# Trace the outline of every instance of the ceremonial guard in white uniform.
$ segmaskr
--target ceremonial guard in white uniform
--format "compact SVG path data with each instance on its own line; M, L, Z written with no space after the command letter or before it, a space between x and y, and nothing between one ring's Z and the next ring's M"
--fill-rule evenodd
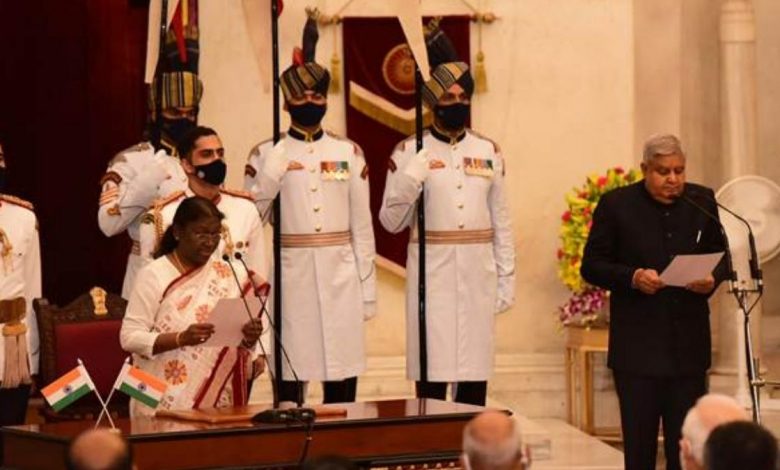
M39 365L39 341L37 323L32 306L33 299L41 297L41 269L37 220L31 203L10 195L0 194L0 292L0 386L0 426L23 424L25 419L32 375L37 374ZM5 163L3 150L0 145L0 192L5 181ZM0 445L0 457L3 450Z
M418 397L445 399L447 383L457 383L453 394L456 401L485 405L487 380L492 373L494 361L494 315L509 308L514 302L514 273L515 251L504 187L504 161L496 144L465 127L473 86L467 65L456 61L451 43L436 26L427 36L433 77L424 87L423 100L434 112L434 125L423 134L423 151L416 152L414 137L402 141L392 154L380 216L381 224L390 232L397 233L410 226L412 231L407 258L407 375L417 381ZM423 183L425 188L426 258L426 310L428 382L421 382L418 325L418 257L417 204Z
M310 17L305 28L303 61L292 65L281 75L281 85L292 126L276 147L270 140L260 144L250 152L244 187L252 192L264 221L268 223L273 200L279 193L281 198L282 342L301 381L323 381L324 403L355 401L357 376L365 370L364 322L375 314L375 249L369 202L368 170L362 151L355 143L322 130L319 124L326 111L329 72L314 61L315 20ZM302 392L303 383L296 383L287 364L283 361L283 384L279 393L280 401L295 401Z
M216 256L228 255L231 263L236 265L236 269L244 269L235 258L235 253L240 253L249 268L263 279L267 278L268 265L266 258L262 225L254 200L248 192L225 189L221 187L226 175L226 165L221 141L213 130L205 127L198 127L182 138L180 147L181 165L188 178L188 187L184 190L175 192L154 202L143 218L140 229L140 254L143 264L150 262L158 248L165 230L171 225L177 208L185 198L197 195L212 200L224 215L220 245L216 252Z
M126 230L132 241L132 245L122 289L122 296L128 298L137 272L143 263L140 257L139 233L142 214L151 206L154 200L187 187L187 177L175 155L176 140L195 127L198 106L203 90L201 82L194 73L185 71L162 74L162 104L160 146L157 150L150 142L143 142L120 152L109 163L107 171L101 180L102 191L99 202L98 221L101 230L107 236L114 236ZM155 81L150 88L150 109L155 110L155 91L158 85Z

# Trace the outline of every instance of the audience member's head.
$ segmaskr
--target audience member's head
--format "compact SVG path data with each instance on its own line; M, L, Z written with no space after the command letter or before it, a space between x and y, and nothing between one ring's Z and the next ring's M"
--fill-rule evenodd
M105 429L98 429L85 431L74 439L70 445L66 457L66 467L70 470L133 470L131 449L125 440L117 434Z
M740 421L727 423L716 427L710 434L705 446L704 457L704 465L707 470L740 470L744 469L757 470L776 470L778 447L775 437L763 427L750 421Z
M302 466L302 470L358 470L359 467L353 462L345 458L337 456L324 456L306 461Z
M718 394L709 394L700 398L694 407L689 410L685 418L682 429L682 437L680 441L680 460L683 470L700 470L704 468L703 463L704 445L711 431L716 427L727 422L748 420L748 416L743 408L731 397Z
M469 422L464 429L463 438L463 451L461 457L463 467L467 470L521 470L525 468L520 432L514 420L504 413L496 411L487 411L480 414Z

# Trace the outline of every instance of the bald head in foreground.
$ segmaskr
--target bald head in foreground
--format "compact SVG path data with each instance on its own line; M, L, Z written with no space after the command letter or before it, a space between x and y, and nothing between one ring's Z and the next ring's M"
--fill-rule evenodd
M522 449L520 431L514 420L506 414L498 411L487 411L478 415L468 423L464 429L463 440L463 451L460 459L465 470L522 470L526 468L526 460Z
M707 394L699 399L694 406L688 411L682 427L682 437L680 441L680 460L683 470L703 470L704 466L704 452L705 444L712 430L725 423L737 421L745 421L749 419L743 407L731 397L718 394Z
M97 429L84 432L75 438L70 444L66 458L66 467L70 470L133 470L131 450L128 444L121 436L106 429Z

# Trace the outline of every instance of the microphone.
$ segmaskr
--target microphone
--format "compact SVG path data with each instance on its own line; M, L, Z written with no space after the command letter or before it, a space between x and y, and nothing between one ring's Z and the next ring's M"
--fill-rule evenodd
M683 199L683 200L697 209L711 220L715 221L723 237L725 249L724 255L726 259L727 267L729 278L729 287L730 291L735 292L737 283L737 275L733 268L733 260L731 255L731 251L727 234L724 227L717 216L685 194L684 191L676 195L677 198Z
M751 276L755 283L757 292L763 293L763 273L760 268L755 239L750 223L744 218L722 204L714 197L705 192L701 193L698 191L691 191L692 194L703 197L712 202L734 217L745 225L748 231L748 239L750 255L749 258L749 264Z
M255 321L252 315L244 294L243 289L241 285L234 267L233 266L227 253L222 255L222 260L226 262L229 266L233 275L235 281L238 287L241 298L245 307L245 310L248 316L250 321Z
M255 415L251 420L266 423L274 423L287 422L291 420L299 420L305 422L309 422L314 420L316 416L315 410L308 408L302 408L303 402L302 387L298 387L298 396L296 402L297 408L285 410L274 409L264 411ZM262 303L260 315L265 314L274 335L275 340L279 343L282 354L295 380L296 384L301 382L299 378L278 333L278 331L264 303ZM243 258L242 253L235 251L234 258L240 262L244 268L256 294L260 291L253 278L251 272Z

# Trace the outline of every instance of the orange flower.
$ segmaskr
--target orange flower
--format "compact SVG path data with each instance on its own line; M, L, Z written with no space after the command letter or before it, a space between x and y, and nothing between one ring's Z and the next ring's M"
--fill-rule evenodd
M219 261L215 261L213 266L219 277L223 278L223 279L227 278L231 276L231 272L229 268L226 263Z
M164 371L166 381L174 385L179 385L187 380L187 372L185 364L178 360L171 360L166 363Z
M206 304L197 306L195 314L197 323L206 323L209 317L210 311L209 306Z
M176 306L177 310L180 311L184 310L189 303L192 299L192 295L188 295L181 299L177 305Z

